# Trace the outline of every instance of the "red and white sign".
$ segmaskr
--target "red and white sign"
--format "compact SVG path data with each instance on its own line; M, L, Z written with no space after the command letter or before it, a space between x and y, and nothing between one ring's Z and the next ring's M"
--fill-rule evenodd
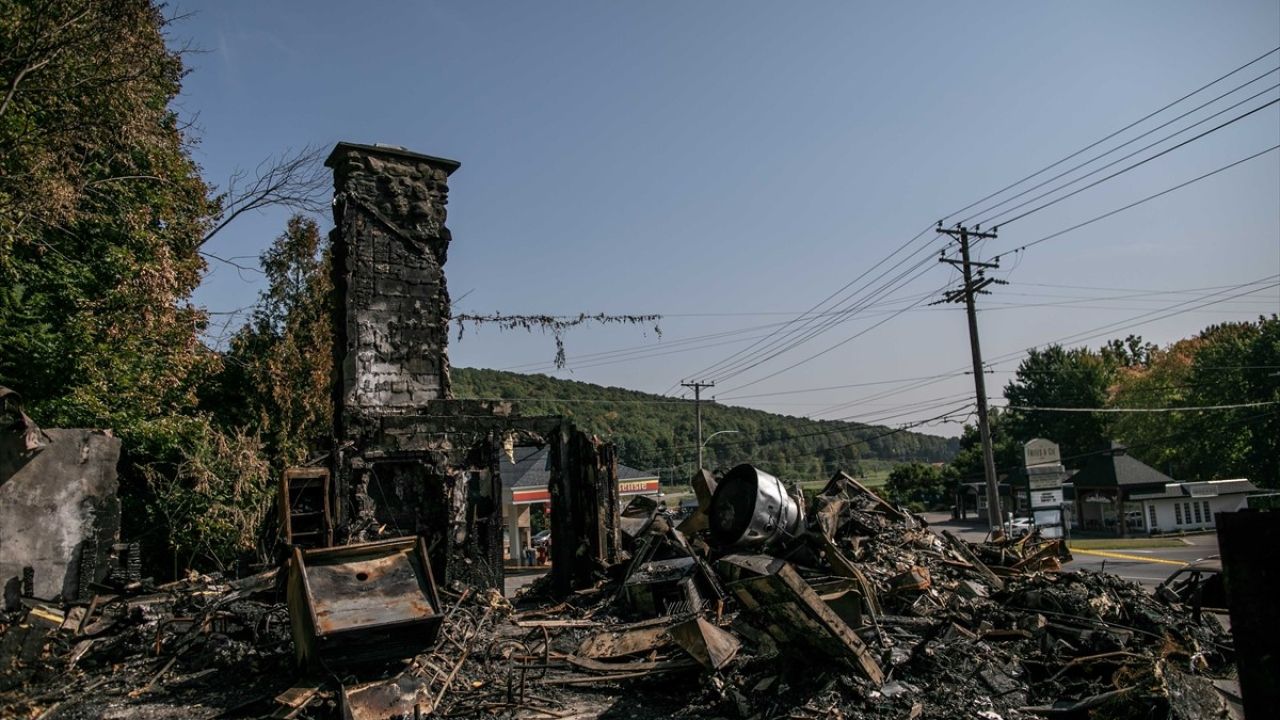
M619 481L619 496L647 495L659 493L660 487L659 480L656 478ZM525 488L513 489L512 496L512 503L518 505L523 504L546 503L551 499L549 489L544 487Z

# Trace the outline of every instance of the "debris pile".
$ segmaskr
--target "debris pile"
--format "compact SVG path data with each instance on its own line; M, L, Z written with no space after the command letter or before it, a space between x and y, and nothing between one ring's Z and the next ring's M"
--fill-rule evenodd
M465 717L984 718L1213 718L1230 716L1215 681L1235 675L1229 636L1211 613L1199 617L1112 575L1061 571L1065 546L1034 537L976 544L928 528L922 519L887 502L842 472L806 505L774 477L751 466L739 466L718 480L707 474L695 478L700 508L683 520L639 497L623 512L620 526L628 561L599 569L594 587L552 599L550 582L534 583L513 606L496 591L441 587L437 635L429 648L410 658L346 664L340 654L322 653L321 671L296 680L287 606L260 598L281 591L274 574L229 584L207 577L63 611L34 606L7 628L2 641L12 664L1 675L0 715L28 717L121 717L131 707L184 707L183 717Z
M17 608L0 613L0 718L210 717L221 709L235 708L257 692L265 692L279 678L293 676L292 644L287 607L275 601L277 570L234 581L202 574L155 587L137 581L103 588L87 603L57 606L23 597ZM139 708L146 708L145 714L132 714Z

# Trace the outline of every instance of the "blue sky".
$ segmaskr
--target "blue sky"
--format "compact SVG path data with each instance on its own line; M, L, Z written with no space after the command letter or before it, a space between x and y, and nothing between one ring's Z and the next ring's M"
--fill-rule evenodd
M198 160L213 183L286 148L346 141L393 144L462 162L451 183L449 285L463 312L663 314L662 336L637 327L579 328L566 335L570 368L554 372L552 338L481 328L450 347L454 365L544 371L579 380L659 392L751 347L751 340L819 302L940 218L1105 136L1280 44L1280 2L871 3L831 2L387 2L373 4L227 1L181 3L176 10L195 12L171 33L206 50L190 57L180 110L199 119ZM1280 152L1272 152L1192 186L1001 260L1007 284L982 300L981 333L986 357L999 358L1040 343L1115 323L1114 336L1134 332L1164 344L1211 324L1280 310L1276 287L1199 310L1120 321L1280 272ZM956 306L923 307L890 316L901 304L875 306L748 372L718 377L717 396L770 411L893 422L931 417L963 402L972 378L961 373L912 390L893 384L799 393L792 390L942 375L968 365L964 316ZM985 259L1280 143L1280 111L1274 106L1010 226L979 248ZM285 225L283 213L266 213L238 220L208 248L221 256L256 256ZM243 308L258 290L257 277L215 264L195 300L218 312ZM913 298L942 288L954 274L931 262L886 299ZM1128 148L1126 153L1280 82L1276 73ZM1201 102L1280 65L1275 53L1195 98ZM1189 101L1043 177L1039 181L1198 104ZM1186 138L1280 96L1273 90L1177 138ZM995 363L989 394L997 397L1017 359ZM590 355L635 346L654 350L651 357ZM887 320L816 359L759 380ZM676 340L739 331L690 345ZM925 431L954 434L956 425L936 425ZM928 232L907 253L934 240Z

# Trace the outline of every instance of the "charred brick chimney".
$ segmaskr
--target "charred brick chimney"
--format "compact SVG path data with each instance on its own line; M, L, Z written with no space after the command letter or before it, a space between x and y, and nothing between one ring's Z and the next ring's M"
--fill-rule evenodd
M334 255L335 319L334 427L338 438L350 437L360 424L385 416L411 414L431 401L451 397L447 348L450 302L443 270L451 237L445 225L449 175L461 165L456 161L410 152L394 146L339 143L325 163L335 175L334 228L331 238Z

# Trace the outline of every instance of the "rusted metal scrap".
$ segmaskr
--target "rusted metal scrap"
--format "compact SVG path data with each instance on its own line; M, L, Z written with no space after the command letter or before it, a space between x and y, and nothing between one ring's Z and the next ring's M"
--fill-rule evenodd
M439 634L442 614L426 548L421 538L407 538L331 548L304 550L295 546L289 572L288 597L297 660L301 667L314 667L322 660L331 659L347 663L411 657L432 645Z

